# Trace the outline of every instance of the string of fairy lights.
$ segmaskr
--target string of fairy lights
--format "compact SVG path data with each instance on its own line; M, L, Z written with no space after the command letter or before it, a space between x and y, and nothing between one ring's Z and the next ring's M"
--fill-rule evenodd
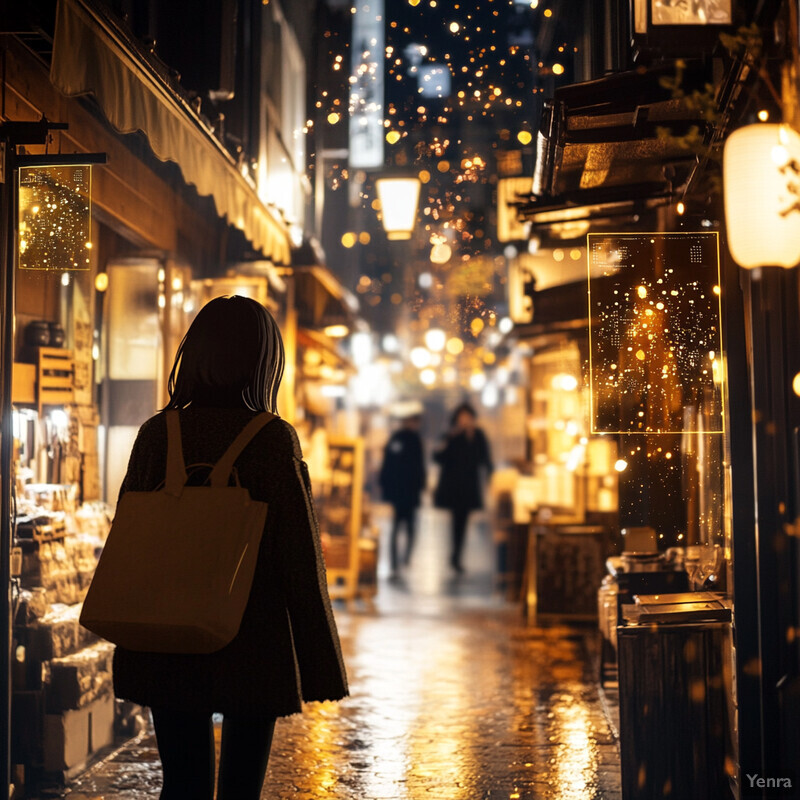
M506 263L494 232L494 194L500 156L531 146L544 94L552 89L552 81L567 72L568 61L579 49L560 38L553 3L511 0L482 0L476 3L407 0L386 4L383 125L387 163L416 173L422 185L415 247L413 292L377 252L385 244L373 227L343 231L340 245L346 250L357 249L362 271L355 286L364 306L378 316L403 306L410 312L409 331L421 339L427 331L445 330L445 346L433 351L431 369L458 363L474 374L496 361L501 334L498 325L510 326L504 310ZM346 34L332 29L325 33L331 75L341 75L341 91L334 91L328 82L315 99L321 122L333 128L358 111L368 93L347 91L354 84L370 79L373 68L363 53L354 75L347 75L352 56ZM373 213L353 217L373 220L380 211L370 176L361 171L349 175L346 162L328 164L324 179L335 192L355 181L362 210ZM554 30L553 59L548 62L534 55L535 36L547 24ZM520 156L513 161L521 171L526 164Z

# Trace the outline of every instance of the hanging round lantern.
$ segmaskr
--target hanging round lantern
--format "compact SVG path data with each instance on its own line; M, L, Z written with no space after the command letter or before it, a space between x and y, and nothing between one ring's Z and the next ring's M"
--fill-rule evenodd
M786 124L755 124L738 129L730 135L725 144L723 166L725 214L729 250L740 267L751 269L767 266L795 267L800 261L800 134Z
M420 180L416 177L383 177L376 181L378 197L380 202L382 223L389 240L410 240L416 221L417 208L420 190Z

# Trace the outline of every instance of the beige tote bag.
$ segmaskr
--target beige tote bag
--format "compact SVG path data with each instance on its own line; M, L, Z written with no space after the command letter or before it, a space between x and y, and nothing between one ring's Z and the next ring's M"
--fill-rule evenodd
M166 412L168 434L167 473L163 488L150 492L128 491L122 496L106 543L82 609L81 624L106 639L130 650L172 653L210 653L227 645L237 634L249 596L267 513L267 504L252 500L247 489L228 485L235 460L249 442L275 416L264 411L249 422L213 468L206 486L186 486L187 476L183 455L178 411Z

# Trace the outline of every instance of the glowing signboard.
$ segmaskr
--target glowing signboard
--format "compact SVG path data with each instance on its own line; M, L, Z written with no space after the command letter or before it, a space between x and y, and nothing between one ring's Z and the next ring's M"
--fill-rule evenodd
M46 270L90 270L91 228L91 165L86 165L24 167L19 169L18 246L19 269Z
M365 169L383 167L383 144L385 132L383 122L385 38L384 29L384 0L367 0L354 6L352 34L352 53L350 93L349 161L351 167Z
M588 234L587 239L589 282L589 357L591 400L591 427L593 433L644 434L667 433L723 433L723 373L718 238L716 233L613 234ZM685 419L694 419L693 430L687 430Z

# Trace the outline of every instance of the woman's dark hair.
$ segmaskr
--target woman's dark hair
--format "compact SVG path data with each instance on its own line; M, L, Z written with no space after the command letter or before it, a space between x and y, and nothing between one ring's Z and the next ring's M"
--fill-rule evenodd
M459 417L462 412L465 412L471 415L473 419L477 419L477 412L471 404L467 402L464 402L455 408L451 416L451 427L455 426Z
M165 408L183 409L200 396L217 393L240 393L245 405L252 410L277 413L277 394L284 370L285 358L283 342L277 323L266 308L250 298L235 295L218 297L208 302L197 314L178 348L168 383L169 401Z

